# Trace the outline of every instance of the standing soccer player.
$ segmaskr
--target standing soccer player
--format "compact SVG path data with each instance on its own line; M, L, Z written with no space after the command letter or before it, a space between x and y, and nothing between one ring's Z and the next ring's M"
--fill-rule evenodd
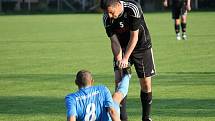
M187 12L191 10L191 8L190 4L191 0L172 0L172 18L174 19L175 27L176 38L177 40L181 40L180 27L181 24L182 32L182 39L186 40L187 38L186 32L187 18ZM168 0L164 0L164 6L167 7L168 5ZM180 18L181 16L181 20Z
M100 7L104 10L103 20L105 29L107 34L111 41L111 46L114 57L114 67L116 86L120 79L120 70L128 68L128 62L132 65L134 64L139 80L141 88L140 95L142 106L142 121L152 121L150 117L150 112L152 100L152 95L151 76L155 75L155 69L153 57L152 47L150 35L144 19L144 16L140 5L132 0L126 0L122 1L118 0L100 0ZM127 121L127 115L125 109L125 104L123 104L121 112L120 117L122 121ZM126 103L126 100L122 101Z

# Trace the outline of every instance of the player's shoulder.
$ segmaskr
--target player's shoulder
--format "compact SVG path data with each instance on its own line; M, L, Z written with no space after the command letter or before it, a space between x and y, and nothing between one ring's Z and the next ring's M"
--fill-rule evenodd
M110 18L109 17L107 13L104 13L103 16L103 23L105 27L109 24L111 23L108 23Z
M65 96L65 99L74 100L76 100L76 97L80 96L81 94L82 96L81 90L78 90L78 91L71 93L70 93Z
M65 98L66 99L75 99L76 95L77 92L73 93L71 93L66 95Z
M140 5L140 4L133 0L124 0L120 2L123 3L125 9L123 10L128 13L132 16L139 18L140 17L142 13L142 9Z
M66 95L65 98L65 102L68 103L75 103L76 101L76 95L73 93Z
M132 3L136 5L137 4L139 4L134 0L121 0L121 2L130 3Z
M108 18L108 14L105 12L104 11L102 18L103 16L103 20L107 20Z

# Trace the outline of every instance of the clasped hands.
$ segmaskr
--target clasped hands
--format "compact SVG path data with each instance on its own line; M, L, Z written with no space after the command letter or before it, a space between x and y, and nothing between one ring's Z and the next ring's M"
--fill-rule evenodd
M124 58L122 60L118 60L117 63L118 67L122 69L125 68L129 67L128 66L128 59Z

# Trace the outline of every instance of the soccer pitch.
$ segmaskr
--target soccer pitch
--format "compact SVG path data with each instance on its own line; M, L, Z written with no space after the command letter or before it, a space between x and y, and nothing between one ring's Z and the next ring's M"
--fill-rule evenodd
M108 86L111 91L114 92L114 78L112 66L112 55L109 40L106 35L103 26L101 14L67 14L63 15L34 15L0 16L0 121L66 121L66 116L64 102L64 96L70 92L74 92L77 88L73 82L75 73L81 69L88 69L93 73L96 85L102 84ZM176 41L170 13L146 13L145 18L152 38L157 74L153 79L153 97L152 118L156 121L215 121L215 25L215 12L191 12L188 16L188 26L187 31L188 37L188 41ZM127 109L128 111L129 121L141 121L141 109L139 95L140 89L136 74L133 67L133 75L129 88Z

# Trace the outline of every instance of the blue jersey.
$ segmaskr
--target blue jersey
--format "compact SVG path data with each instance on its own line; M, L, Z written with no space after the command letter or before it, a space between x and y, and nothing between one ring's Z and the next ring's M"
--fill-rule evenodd
M110 117L107 111L108 106L109 107L113 107L114 104L113 103L112 97L110 91L104 86L89 86L91 87L82 88L78 91L74 93L70 94L65 97L65 101L67 110L67 117L74 116L76 117L76 121L111 121Z

